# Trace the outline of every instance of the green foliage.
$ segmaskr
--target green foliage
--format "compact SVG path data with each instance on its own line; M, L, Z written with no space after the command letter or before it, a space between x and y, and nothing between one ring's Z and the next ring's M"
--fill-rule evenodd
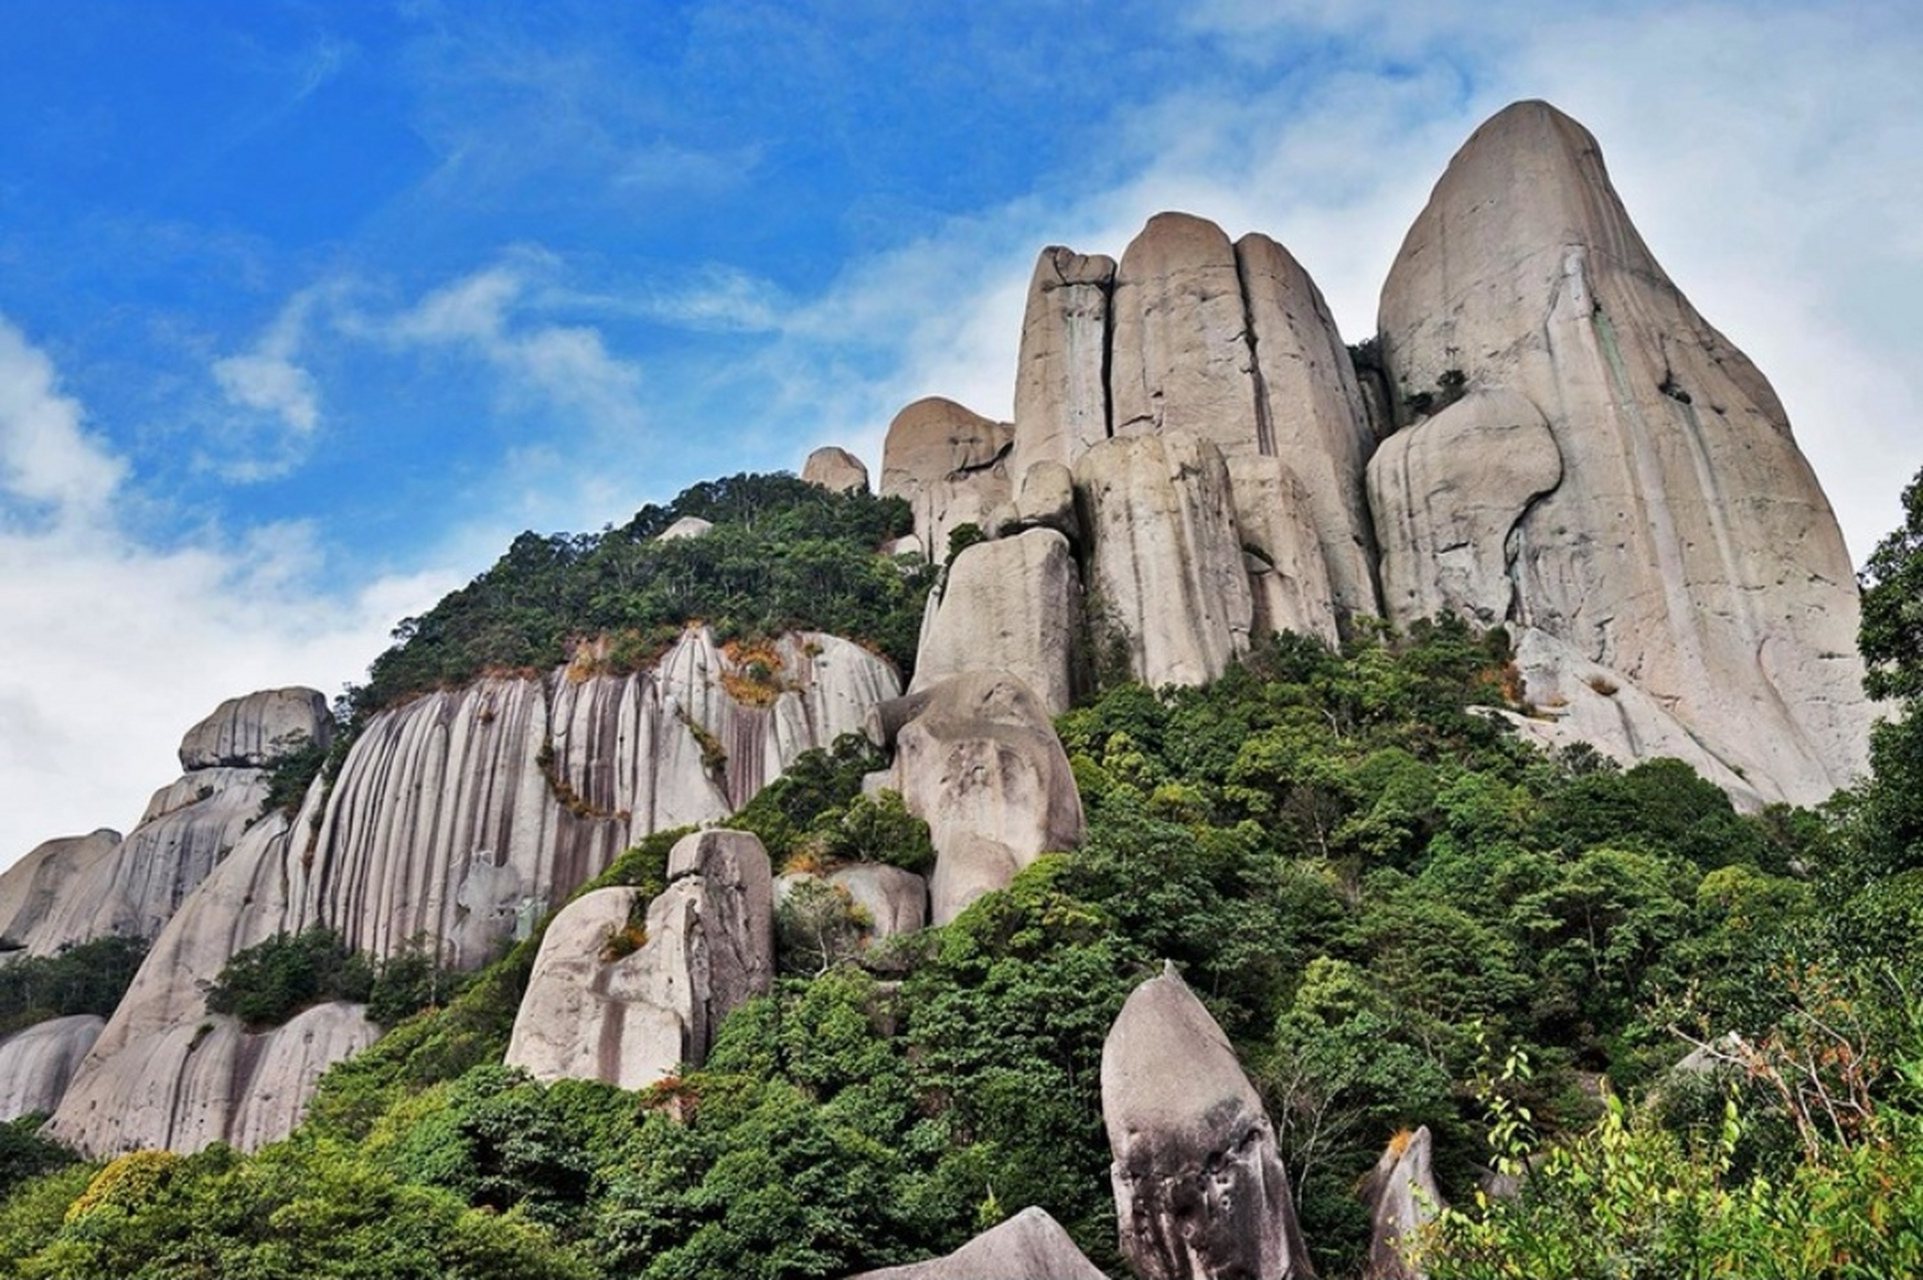
M1870 555L1860 576L1862 609L1858 644L1868 669L1864 688L1871 698L1908 700L1923 697L1923 475L1920 471L1903 492L1904 524L1882 540Z
M331 1000L367 1001L374 984L374 969L367 959L346 945L336 932L324 926L314 926L297 934L282 933L232 955L206 993L206 1005L211 1012L234 1015L250 1029L258 1030L281 1025L306 1008Z
M861 794L862 778L886 764L878 750L863 735L851 733L840 736L828 749L814 749L801 753L780 778L761 789L728 823L733 828L757 834L777 868L811 839L818 825L829 813L845 813ZM906 847L912 857L914 841L908 835Z
M836 492L778 474L742 475L694 486L665 507L646 506L625 526L582 535L522 533L493 567L418 618L405 619L394 631L395 645L373 662L367 684L350 692L356 720L413 693L464 682L490 669L549 669L565 660L574 638L611 636L613 665L629 669L650 663L692 619L705 620L721 640L761 638L794 628L826 631L871 643L905 671L911 666L931 570L906 567L876 549L910 529L907 503L856 491ZM715 522L701 537L655 541L673 521L689 515Z
M80 1014L111 1016L145 956L148 943L136 937L110 935L80 943L64 945L54 956L14 956L0 964L0 1036L52 1018Z
M72 1163L76 1157L70 1149L38 1134L47 1117L43 1113L33 1113L0 1123L0 1197L4 1197L21 1184Z
M291 821L297 814L314 780L319 777L330 756L330 751L303 732L295 742L276 741L281 754L269 771L267 795L262 800L260 813L263 817L278 811Z
M881 863L924 874L931 870L936 859L927 823L909 812L899 792L884 788L875 795L858 794L845 805L827 809L812 824L820 854L833 861Z

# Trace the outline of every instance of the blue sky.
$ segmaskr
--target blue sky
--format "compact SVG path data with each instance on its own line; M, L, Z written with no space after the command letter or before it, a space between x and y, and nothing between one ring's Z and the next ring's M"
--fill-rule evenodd
M0 864L55 834L132 825L148 792L170 780L178 734L227 694L297 682L335 693L383 646L388 628L480 569L522 528L592 530L714 474L795 467L814 444L843 443L877 466L881 430L902 402L936 392L1007 415L1023 285L1044 243L1117 253L1151 212L1182 207L1286 242L1321 283L1351 341L1370 332L1381 275L1447 157L1480 119L1515 97L1545 96L1590 125L1646 238L1684 289L1775 381L1860 558L1897 517L1897 493L1922 461L1919 292L1923 290L1923 33L1903 5L1384 3L847 4L0 0L0 608Z

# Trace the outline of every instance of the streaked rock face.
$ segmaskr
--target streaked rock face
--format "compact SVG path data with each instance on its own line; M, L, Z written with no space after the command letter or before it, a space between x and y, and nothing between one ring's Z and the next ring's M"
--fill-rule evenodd
M464 689L428 695L377 716L357 740L330 792L315 787L292 824L278 813L255 824L161 931L133 984L70 1086L54 1121L63 1139L93 1151L120 1150L128 1133L186 1150L217 1138L267 1141L273 1122L296 1114L306 1095L266 1112L218 1111L239 1094L213 1089L162 1091L169 1071L186 1070L185 1035L207 1020L202 991L234 953L277 934L326 923L357 948L384 957L422 936L437 946L443 963L476 966L639 837L662 827L722 818L803 751L860 729L869 706L900 691L889 664L835 637L797 633L776 645L779 670L750 680L704 630L694 629L649 672L615 678L562 669L545 678L484 679ZM197 1117L136 1115L135 1096L193 1098ZM313 1042L315 1054L348 1041L335 1035Z
M1231 660L1247 651L1253 619L1253 602L1227 466L1215 444L1187 433L1173 432L1111 439L1087 451L1076 463L1075 478L1091 547L1088 588L1098 605L1090 621L1102 645L1104 630L1117 629L1128 649L1132 673L1145 684L1200 684L1222 675Z
M645 940L621 955L634 940L628 932L636 904L634 890L610 888L587 894L567 906L549 926L519 1011L505 1061L544 1081L566 1078L597 1079L628 1089L646 1087L674 1073L680 1063L702 1064L725 1014L753 995L768 991L774 970L771 882L767 855L756 836L717 829L687 836L670 853L670 886L645 908Z
M0 1039L0 1122L37 1112L51 1112L58 1103L76 1069L106 1024L102 1017L82 1014L50 1019Z
M1104 1042L1101 1071L1103 1117L1113 1157L1111 1172L1123 1255L1136 1275L1146 1280L1200 1280L1217 1277L1283 1278L1313 1275L1297 1223L1288 1178L1277 1153L1272 1126L1254 1088L1239 1065L1224 1033L1171 966L1130 994Z
M1583 660L1615 671L1656 702L1762 799L1814 803L1848 780L1865 764L1867 719L1854 640L1858 611L1855 582L1836 522L1767 381L1682 295L1644 245L1611 186L1593 137L1543 102L1512 105L1482 126L1455 157L1405 241L1382 292L1381 353L1410 424L1388 442L1371 469L1391 619L1404 624L1440 605L1472 617L1498 616L1553 637ZM1459 389L1466 399L1432 412Z
M1068 464L1085 449L1110 436L1107 375L1110 296L1117 264L1107 255L1084 255L1053 245L1040 253L1031 278L1022 329L1014 405L1015 443L1010 470L1020 476L1040 461Z
M860 1273L848 1280L1101 1280L1103 1273L1081 1253L1067 1233L1045 1210L1032 1206L974 1238L951 1254L925 1261Z

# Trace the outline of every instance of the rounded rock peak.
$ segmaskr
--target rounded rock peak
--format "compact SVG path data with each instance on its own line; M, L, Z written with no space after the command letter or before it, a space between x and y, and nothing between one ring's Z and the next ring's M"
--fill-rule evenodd
M1033 287L1043 291L1079 285L1105 286L1112 283L1117 264L1113 258L1103 254L1083 254L1067 246L1051 245L1044 248L1038 256L1033 275Z
M948 398L932 396L919 399L902 408L890 423L883 445L883 474L898 470L930 478L946 473L972 470L991 465L1012 443L1013 425L994 421Z
M1233 246L1221 227L1209 219L1178 211L1165 211L1153 215L1125 250L1117 274L1127 276L1180 264L1235 264Z

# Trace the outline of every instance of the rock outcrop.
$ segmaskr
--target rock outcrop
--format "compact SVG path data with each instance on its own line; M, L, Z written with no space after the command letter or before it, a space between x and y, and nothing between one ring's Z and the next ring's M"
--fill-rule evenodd
M113 841L111 832L96 832L76 845L58 842L42 848L0 877L0 910L9 919L1 936L41 956L70 944L110 934L152 938L260 816L269 788L269 770L292 752L331 741L332 721L321 693L290 687L228 700L185 734L178 751L185 775L155 793L139 821L124 839Z
M913 513L915 528L930 559L939 562L946 558L950 532L962 524L986 525L991 510L1011 498L1014 482L1007 460L1013 445L1013 424L994 422L950 400L930 396L906 406L893 418L884 441L880 492L883 497L899 496L908 502Z
M182 769L188 772L216 768L267 768L294 750L310 745L325 749L332 741L334 723L323 694L308 687L291 687L253 693L224 701L216 710L185 734L178 750Z
M767 854L756 837L744 832L713 830L693 834L678 842L669 858L670 885L646 907L640 938L636 939L636 891L609 887L582 896L557 915L546 933L515 1022L505 1061L544 1081L566 1078L596 1079L628 1089L646 1087L674 1073L681 1064L701 1065L724 1014L751 996L768 991L774 970L771 884Z
M843 904L859 912L863 945L925 928L928 922L928 885L924 877L896 866L876 863L854 863L823 874L807 871L787 872L774 880L774 899L777 912L799 884L820 881L840 897Z
M1042 251L1031 276L1021 337L1014 405L1015 441L1010 470L1024 476L1037 462L1048 461L1064 465L1111 434L1107 377L1109 306L1117 263L1107 255L1083 255L1065 247L1051 246Z
M1850 780L1866 763L1868 710L1859 691L1856 585L1837 525L1767 380L1684 299L1642 242L1611 185L1593 137L1546 103L1520 102L1485 123L1456 155L1406 239L1382 291L1381 354L1408 423L1371 466L1376 525L1383 544L1389 617L1402 624L1441 606L1540 630L1643 691L1760 798L1813 804Z
M105 1019L95 1015L81 1014L47 1020L0 1039L0 1122L30 1114L51 1112L59 1101L73 1075L105 1025Z
M907 809L928 823L937 860L930 886L932 923L945 925L981 893L1006 886L1018 871L1044 852L1078 847L1084 831L1082 808L1068 761L1042 701L1025 683L1005 673L969 672L874 710L869 723L870 738L896 752L889 771L874 781L900 791Z
M292 823L277 813L256 823L160 933L128 992L68 1090L53 1122L64 1139L92 1152L123 1149L130 1134L181 1150L220 1137L267 1135L260 1114L216 1113L219 1100L240 1095L181 1084L190 1034L206 1017L202 988L234 953L274 935L325 922L356 948L381 957L426 937L446 964L478 965L635 840L660 827L720 819L803 751L860 729L869 706L900 691L892 667L859 647L831 636L794 634L775 646L773 670L750 676L702 629L690 629L652 671L617 678L564 669L544 678L492 678L411 701L373 718L349 752L330 791L315 787ZM134 1114L168 1099L195 1099L196 1116Z
M1411 1132L1397 1133L1374 1168L1363 1180L1359 1192L1370 1213L1372 1226L1371 1243L1364 1274L1365 1280L1422 1280L1425 1273L1411 1263L1410 1249L1418 1240L1422 1229L1435 1219L1443 1205L1432 1171L1432 1138L1426 1125Z
M1103 1117L1113 1157L1111 1171L1123 1257L1141 1280L1203 1280L1210 1277L1299 1277L1313 1275L1269 1118L1218 1025L1171 966L1131 992L1104 1042L1101 1071Z
M1253 616L1253 601L1226 463L1215 444L1178 430L1160 434L1113 438L1087 451L1075 463L1075 478L1091 547L1088 588L1096 603L1090 621L1097 647L1118 638L1128 649L1130 671L1145 684L1200 684L1222 675L1231 660L1247 651Z
M833 446L825 446L810 452L800 473L803 480L840 492L854 491L865 493L869 490L869 473L861 460L847 450Z
M1103 1274L1077 1247L1064 1229L1044 1210L1032 1206L978 1236L949 1255L924 1261L860 1273L848 1280L1102 1280Z
M1051 528L1034 528L1011 537L969 546L953 561L922 636L911 692L925 689L947 678L971 670L1003 671L1015 676L1039 694L1051 715L1066 711L1078 684L1075 667L1082 592L1079 572L1065 536Z

